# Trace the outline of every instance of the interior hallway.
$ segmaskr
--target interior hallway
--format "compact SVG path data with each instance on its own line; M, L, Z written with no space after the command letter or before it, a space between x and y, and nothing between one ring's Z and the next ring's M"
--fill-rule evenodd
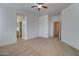
M79 57L79 51L77 51L77 50L62 42L56 38L48 38L36 37L38 38L34 38L29 40L21 40L14 44L9 45L1 47L0 48L0 55L12 55L15 56L13 55L22 56L77 56L78 55Z

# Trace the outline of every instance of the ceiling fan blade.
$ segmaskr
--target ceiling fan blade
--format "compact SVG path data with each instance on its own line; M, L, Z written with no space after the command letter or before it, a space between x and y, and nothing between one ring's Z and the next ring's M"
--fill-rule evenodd
M31 6L31 8L37 7L35 6Z
M42 6L43 8L47 8L47 6Z

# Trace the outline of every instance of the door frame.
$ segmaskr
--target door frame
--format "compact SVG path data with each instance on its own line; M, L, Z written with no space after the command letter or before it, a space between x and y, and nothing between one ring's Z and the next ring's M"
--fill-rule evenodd
M55 28L54 30L54 24L55 22L59 22L59 40L61 40L61 21L59 20L55 21L53 23L53 35L54 37L54 32Z

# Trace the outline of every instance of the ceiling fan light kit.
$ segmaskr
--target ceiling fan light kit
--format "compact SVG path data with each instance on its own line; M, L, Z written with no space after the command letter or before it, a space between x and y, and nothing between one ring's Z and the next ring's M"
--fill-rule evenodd
M47 9L47 4L45 3L35 3L34 6L30 7L32 8L36 7L38 10L39 12L41 8Z

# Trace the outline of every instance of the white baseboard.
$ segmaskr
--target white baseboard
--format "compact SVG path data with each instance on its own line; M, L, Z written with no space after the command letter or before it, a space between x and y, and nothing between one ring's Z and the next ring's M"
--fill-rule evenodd
M37 37L41 37L48 38L48 36L46 35L40 35Z
M34 36L30 37L26 37L28 38L24 40L27 40L38 37L39 36Z
M66 44L75 49L79 51L79 48L75 47L68 43L62 40L60 41Z
M11 44L16 43L16 40L12 40L14 41L8 41L4 42L2 41L0 42L0 46L3 46Z

